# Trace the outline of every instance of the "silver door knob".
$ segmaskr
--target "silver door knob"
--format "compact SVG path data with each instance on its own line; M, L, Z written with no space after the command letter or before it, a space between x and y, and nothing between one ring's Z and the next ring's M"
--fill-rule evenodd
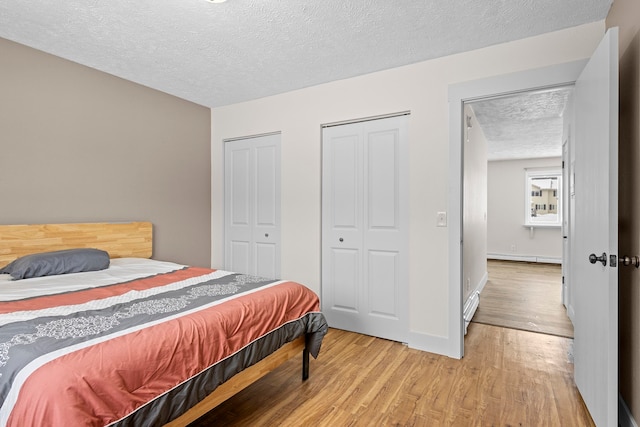
M620 262L623 265L627 266L632 265L636 267L636 268L640 267L640 257L636 256L634 256L630 257L625 255L625 256L621 257Z
M591 264L594 264L599 261L600 262L601 262L603 266L606 266L607 264L607 258L606 253L603 252L601 256L599 256L599 257L594 254L593 253L589 255L589 260Z

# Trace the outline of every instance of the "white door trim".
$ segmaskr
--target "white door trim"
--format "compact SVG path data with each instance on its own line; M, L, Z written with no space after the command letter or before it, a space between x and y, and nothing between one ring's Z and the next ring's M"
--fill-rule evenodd
M223 144L229 142L241 140L245 140L250 139L264 137L264 136L281 135L282 131L275 131L273 132L269 132L251 135L247 136L235 137L223 139Z
M321 128L325 128L329 127L345 125L383 119L396 117L408 115L412 113L409 111L403 111L401 112L391 113L387 114L372 116L364 117L360 118L334 122L325 123L321 124Z
M460 358L464 356L464 331L462 289L462 207L463 194L462 190L463 158L462 142L464 113L463 112L464 102L521 92L574 84L588 60L581 60L552 66L456 84L449 86L449 191L448 211L449 215L449 291L448 348L446 353L449 357Z

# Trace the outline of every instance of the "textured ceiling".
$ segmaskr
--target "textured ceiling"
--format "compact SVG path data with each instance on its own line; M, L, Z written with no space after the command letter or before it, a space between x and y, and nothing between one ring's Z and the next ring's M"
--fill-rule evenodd
M8 39L209 107L221 106L412 63L604 19L612 0L407 0L398 1L364 0L356 1L334 0L315 1L303 0L230 0L219 5L202 0L1 0L0 5L0 37Z
M488 160L497 160L554 157L562 156L563 114L572 91L571 87L531 92L474 102L470 104L488 142Z

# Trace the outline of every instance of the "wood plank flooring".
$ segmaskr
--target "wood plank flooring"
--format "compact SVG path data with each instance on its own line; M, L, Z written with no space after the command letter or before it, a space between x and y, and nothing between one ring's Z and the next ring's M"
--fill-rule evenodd
M480 295L480 305L471 322L481 323L573 338L573 326L566 313L566 309L562 303L561 294L562 271L560 265L493 260L488 260L488 281Z
M592 422L573 382L572 339L480 324L471 324L465 340L466 356L459 360L411 349L399 343L339 330L331 329L325 339L319 358L311 361L311 376L307 382L300 381L300 358L293 359L193 423L190 427L221 426L517 426L593 426Z

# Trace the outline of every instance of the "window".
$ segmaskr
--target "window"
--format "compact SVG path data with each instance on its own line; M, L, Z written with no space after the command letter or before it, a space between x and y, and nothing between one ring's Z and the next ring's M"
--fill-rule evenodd
M562 222L561 202L562 180L562 176L561 169L525 169L526 183L526 187L525 226L560 226Z

